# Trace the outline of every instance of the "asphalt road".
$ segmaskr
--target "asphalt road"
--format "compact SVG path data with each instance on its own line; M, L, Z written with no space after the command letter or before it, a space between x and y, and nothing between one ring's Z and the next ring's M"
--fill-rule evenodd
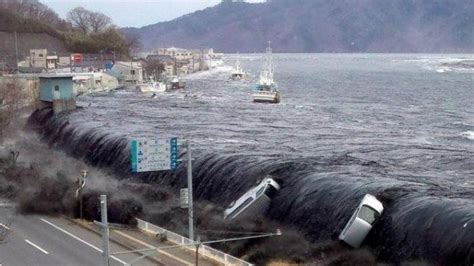
M102 241L100 236L76 224L62 218L33 215L16 215L11 218L12 211L7 208L0 208L0 228L1 232L9 231L6 237L0 244L0 264L4 266L25 265L103 265L102 248ZM109 261L111 266L123 265L140 255L132 253L118 256L111 256ZM110 248L111 252L120 251L124 251L124 248L110 241ZM155 265L157 264L147 260L142 260L141 262L133 265Z
M0 206L0 266L50 265L103 265L102 248L102 240L100 235L64 218L38 215L13 215L13 207ZM194 265L195 259L194 254L178 249L172 249L156 253L149 259L143 259L133 264L139 266L158 265L187 266ZM111 234L125 242L134 249L153 248L169 244L161 243L133 230L111 230ZM108 260L111 266L123 265L141 256L138 252L118 255L114 255ZM110 240L109 244L111 253L130 250ZM201 256L200 265L208 266L217 264L204 260Z

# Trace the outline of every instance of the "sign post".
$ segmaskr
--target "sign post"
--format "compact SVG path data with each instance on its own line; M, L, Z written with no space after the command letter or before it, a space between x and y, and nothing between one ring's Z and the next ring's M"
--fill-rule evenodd
M165 139L140 139L132 140L131 147L131 167L133 173L153 171L172 170L176 169L178 165L178 149L177 138ZM180 191L181 207L184 208L188 208L189 236L189 239L194 240L194 228L193 205L192 165L191 146L189 140L185 140L184 145L186 148L187 174L187 183L188 189Z
M187 157L187 174L188 196L188 209L189 231L189 239L194 240L194 227L193 206L193 195L192 174L192 163L191 148L190 141L188 140L186 141L186 145L187 151L186 149Z
M175 170L177 166L178 157L177 152L177 138L171 138L169 139L140 139L132 140L131 149L132 173L152 171Z

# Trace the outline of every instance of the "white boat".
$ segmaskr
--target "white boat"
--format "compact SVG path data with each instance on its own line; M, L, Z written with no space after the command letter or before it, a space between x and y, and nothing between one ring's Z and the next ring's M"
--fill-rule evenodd
M235 67L234 67L231 75L231 79L234 80L239 80L244 79L246 75L245 71L241 68L240 61L237 61Z
M262 71L260 72L259 79L256 86L256 91L252 93L252 98L254 102L262 102L275 103L279 103L281 99L281 96L276 83L274 80L273 66L272 57L272 49L269 42L269 46L266 50L266 65Z
M166 90L166 84L163 82L156 81L152 78L150 76L150 80L148 82L140 84L137 84L136 89L137 87L137 90L143 93L152 93L165 92Z
M176 90L185 89L186 85L186 82L182 81L179 77L175 77L171 79L169 86L169 90Z

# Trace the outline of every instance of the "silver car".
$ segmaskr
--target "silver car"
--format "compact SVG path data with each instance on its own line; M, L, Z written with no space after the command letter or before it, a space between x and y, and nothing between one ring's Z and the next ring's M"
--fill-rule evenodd
M279 184L276 181L269 177L266 177L261 183L247 192L238 199L230 204L228 208L224 212L224 219L232 219L246 217L257 216L263 214L267 210L270 205L271 200L280 188Z
M382 213L384 209L382 203L375 197L367 193L362 200L358 207L343 230L338 238L354 248L358 248L362 243L372 227L375 222Z

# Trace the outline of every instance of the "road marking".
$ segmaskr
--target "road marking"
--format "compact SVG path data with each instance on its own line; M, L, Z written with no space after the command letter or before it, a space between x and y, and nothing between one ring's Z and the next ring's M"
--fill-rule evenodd
M46 219L40 218L40 220L48 224L58 230L77 240L86 245L101 253L102 253L102 250L74 235L56 225L51 222L47 221ZM127 263L114 256L110 256L111 258L124 265L128 264Z
M2 227L6 229L6 230L10 230L11 229L7 226L1 223L0 222L0 227ZM1 265L0 264L0 266L1 266Z
M151 249L158 248L158 247L151 245L135 238L129 235L119 231L115 230L113 230L114 232L140 244L146 247ZM194 263L191 263L169 253L165 251L161 250L157 250L157 252L162 253L162 254L167 256L186 265L194 265Z
M26 242L32 246L36 248L42 252L46 254L50 254L48 252L32 242L26 239L25 238L25 242Z

